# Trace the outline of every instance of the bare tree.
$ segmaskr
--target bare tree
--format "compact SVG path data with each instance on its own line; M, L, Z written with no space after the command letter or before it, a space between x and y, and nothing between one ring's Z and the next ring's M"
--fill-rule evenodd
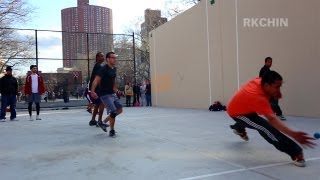
M152 23L147 23L141 26L142 20L143 22L142 18L138 18L129 24L130 24L126 29L125 33L130 34L134 31L135 37L135 44L136 66L136 77L138 82L145 79L150 79L150 72L149 37L149 32L161 25L165 23L164 18L155 17L151 17L152 19L147 19ZM199 0L166 0L166 5L165 16L168 18L172 18L180 13L193 6L199 2ZM120 70L120 75L122 72L124 76L129 77L134 71L132 61L127 62L119 64L118 70ZM115 47L121 47L132 46L132 42L128 43L128 40L121 39ZM121 54L126 52L124 52L116 53ZM131 58L126 58L129 59Z
M121 36L117 36L115 37L114 46L115 52L118 56L117 67L118 81L120 82L120 86L124 86L124 84L128 82L132 82L134 79L134 70L133 41L132 36L128 36L122 35Z
M28 59L33 56L31 51L34 44L34 40L31 36L25 35L24 36L11 27L20 23L24 23L29 16L32 12L32 8L23 0L0 0L0 61L0 72L2 72L4 67L9 65L11 66L15 66L19 64L25 64Z
M166 0L165 4L165 8L164 15L168 18L170 19L176 16L193 6L200 2L200 0Z

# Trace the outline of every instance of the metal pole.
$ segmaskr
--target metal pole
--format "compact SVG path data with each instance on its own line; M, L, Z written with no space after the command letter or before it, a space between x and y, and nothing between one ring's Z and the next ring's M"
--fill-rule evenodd
M89 47L89 33L86 33L87 37L87 72L88 70L87 78L89 79L87 79L89 82L90 74L90 70L89 65L90 67L90 62Z
M36 65L38 68L39 70L38 63L38 39L37 34L38 30L35 30L35 41L36 45L35 43L36 49Z
M137 85L136 78L136 64L135 49L135 36L134 31L132 35L133 37L133 56L134 68L133 72L134 70L134 85L136 86Z

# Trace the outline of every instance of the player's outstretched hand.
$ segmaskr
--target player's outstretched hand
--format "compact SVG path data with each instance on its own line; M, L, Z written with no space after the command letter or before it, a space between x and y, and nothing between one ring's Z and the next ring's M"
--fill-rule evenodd
M292 137L298 142L305 148L314 148L317 144L311 141L315 140L315 139L307 134L308 133L298 131L297 133L296 131Z

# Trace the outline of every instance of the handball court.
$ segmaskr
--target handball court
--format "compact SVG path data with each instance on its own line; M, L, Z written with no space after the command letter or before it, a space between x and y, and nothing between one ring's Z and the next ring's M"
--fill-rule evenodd
M27 111L18 111L17 122L0 122L0 179L7 180L65 180L69 179L86 180L98 179L131 180L183 180L200 179L235 180L248 179L271 180L298 180L305 179L320 180L320 140L316 141L318 145L315 149L304 149L307 166L303 168L294 166L291 162L290 157L280 152L262 138L256 131L248 130L249 139L247 143L234 134L228 126L234 122L225 112L211 112L207 110L161 108L150 107L124 108L124 113L117 117L115 138L110 137L99 128L87 126L91 116L85 109L51 110L41 112L42 121L29 121ZM320 131L320 119L287 116L286 124L293 129L307 132L311 134Z

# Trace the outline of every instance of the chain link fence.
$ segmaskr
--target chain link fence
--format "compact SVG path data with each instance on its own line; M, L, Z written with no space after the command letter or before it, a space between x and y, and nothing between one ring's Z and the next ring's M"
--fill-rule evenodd
M120 89L123 89L126 82L131 82L136 83L136 63L135 34L115 34L99 33L77 32L70 32L46 30L1 28L0 31L0 61L1 73L3 76L5 67L9 66L13 66L13 74L18 79L19 89L18 101L24 102L24 85L26 76L30 71L29 67L34 64L38 66L39 73L43 77L47 93L47 100L63 99L66 95L72 99L77 99L81 98L89 79L96 60L95 57L98 52L106 53L112 51L118 55L117 62L117 80Z

